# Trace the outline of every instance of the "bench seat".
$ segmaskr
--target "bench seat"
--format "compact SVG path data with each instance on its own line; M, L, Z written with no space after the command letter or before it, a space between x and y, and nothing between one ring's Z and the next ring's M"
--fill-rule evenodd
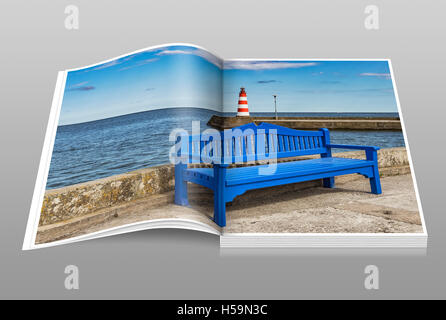
M327 158L311 159L298 161L277 163L277 169L273 175L260 175L258 170L262 167L268 167L268 165L262 165L242 167L229 168L226 173L225 184L227 186L241 185L250 183L264 181L318 174L338 172L351 169L358 169L366 167L371 167L375 164L371 161L358 159L342 158L333 157ZM214 168L190 168L186 170L186 181L188 176L201 175L206 177L213 178Z
M206 187L214 191L214 221L221 227L226 226L226 217L225 204L249 190L314 180L322 179L324 188L334 188L335 182L334 177L349 174L360 174L369 179L372 194L382 194L378 166L377 151L380 147L370 146L345 145L331 144L328 129L322 128L317 131L308 131L296 130L267 123L262 123L258 125L251 123L224 132L223 137L211 137L206 134L189 137L178 144L181 148L178 156L183 160L185 155L188 162L180 161L175 166L175 204L188 206L187 184L192 182ZM332 149L364 150L366 159L357 159L332 157ZM276 162L280 158L300 157L319 154L320 158L302 160L296 159L285 162ZM231 168L230 164L242 162L259 161L268 160L266 164L258 164ZM188 163L202 163L211 164L213 168L188 168Z

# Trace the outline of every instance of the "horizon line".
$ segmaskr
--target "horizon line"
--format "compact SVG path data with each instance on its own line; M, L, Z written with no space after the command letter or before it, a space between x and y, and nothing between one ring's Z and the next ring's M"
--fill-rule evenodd
M81 122L70 123L64 124L58 124L57 127L61 127L89 123L116 118L142 113L156 111L166 109L178 109L182 108L186 109L200 109L204 110L217 112L223 114L228 113L232 113L236 114L238 111L233 111L229 112L219 111L207 108L200 107L182 106L175 106L173 107L165 107L147 110L134 112L103 118ZM399 115L399 111L359 111L355 112L351 111L278 111L277 114L286 113L334 113L338 114L345 113L354 113L358 114L365 113L371 114L369 113L389 114L394 113ZM270 113L275 114L275 111L250 111L250 113Z

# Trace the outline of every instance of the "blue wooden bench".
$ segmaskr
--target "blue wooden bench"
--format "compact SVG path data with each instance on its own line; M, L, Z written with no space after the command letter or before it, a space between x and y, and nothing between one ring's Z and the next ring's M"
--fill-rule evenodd
M329 130L324 128L314 131L301 131L266 123L254 124L252 123L229 130L232 134L217 138L204 134L188 138L187 157L189 163L210 163L212 167L195 167L183 162L175 165L175 203L184 206L188 205L187 183L191 182L207 187L214 191L214 222L223 228L226 224L226 218L225 205L237 196L242 194L249 190L319 179L323 179L323 187L334 188L334 176L357 173L369 178L372 193L381 194L381 189L377 158L378 147L371 146L339 145L330 143ZM366 160L332 157L332 148L360 150L365 150ZM315 159L297 160L275 163L275 170L268 170L270 164L258 164L263 160L274 158L286 158L320 154L320 158ZM254 161L254 165L227 167L232 163L249 162ZM210 151L206 154L206 147ZM262 173L262 168L267 174Z

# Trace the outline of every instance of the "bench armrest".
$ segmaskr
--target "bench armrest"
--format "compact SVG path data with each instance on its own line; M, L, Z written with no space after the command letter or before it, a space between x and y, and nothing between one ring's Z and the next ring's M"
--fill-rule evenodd
M357 150L364 150L366 155L366 159L370 161L373 161L377 163L378 159L377 150L381 149L379 147L371 146L348 145L331 144L327 144L327 148L331 149L332 148L350 149Z
M371 150L376 151L380 149L379 147L373 146L369 146L351 145L346 145L334 144L330 144L326 146L328 147L326 148L338 148L345 149L362 150L366 150L364 151Z

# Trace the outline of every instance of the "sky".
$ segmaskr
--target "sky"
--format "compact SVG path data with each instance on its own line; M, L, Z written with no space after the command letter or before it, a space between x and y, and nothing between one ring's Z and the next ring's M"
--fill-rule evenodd
M225 112L235 112L240 87L244 86L247 92L249 112L274 112L274 101L273 94L277 94L277 106L278 112L398 112L389 67L387 61L270 61L249 61L237 60L235 61L226 61L224 65L224 87L223 92Z
M190 46L166 46L140 52L84 69L69 72L67 79L59 123L61 125L85 122L138 112L170 107L198 107L227 112L236 112L239 92L242 86L246 88L250 112L274 112L274 101L272 95L277 94L278 112L398 112L389 68L387 61L299 61L295 60L283 61L231 60L225 61L202 49Z
M144 51L85 69L68 72L59 124L62 125L85 122L138 112L169 107L198 107L221 111L222 99L222 60L204 50L187 46L168 46Z

